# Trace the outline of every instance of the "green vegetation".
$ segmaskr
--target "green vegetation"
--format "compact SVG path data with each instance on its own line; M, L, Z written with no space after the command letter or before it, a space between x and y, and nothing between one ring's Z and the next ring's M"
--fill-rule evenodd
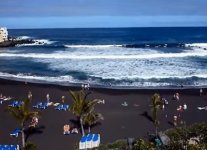
M26 142L26 144L24 150L37 150L37 146L34 144L30 142Z
M151 108L152 112L152 117L155 127L155 131L156 137L158 132L157 129L158 131L158 126L160 122L159 122L158 117L157 113L158 115L158 110L160 110L162 105L162 103L161 98L159 94L155 93L151 98L151 106L152 104Z
M73 104L71 105L70 110L77 118L78 122L79 121L81 128L82 135L85 135L84 126L85 125L87 125L89 129L89 133L90 131L90 126L96 124L98 120L103 119L103 117L100 113L96 113L94 112L94 108L98 101L97 99L89 100L87 99L90 94L91 93L84 91L86 90L83 90L79 91L70 91L71 96L73 100Z
M8 107L6 110L10 113L12 117L16 119L18 121L19 125L21 128L22 144L22 149L25 149L25 134L24 132L26 128L26 123L32 119L32 118L36 116L36 117L39 116L39 113L35 111L30 111L30 109L29 109L31 101L28 99L26 99L20 107Z
M156 146L156 144L147 140L141 139L136 139L132 144L132 150L161 150L159 149L166 150L206 150L207 148L207 123L199 123L201 124L196 124L186 127L173 128L166 131L165 132L166 135L170 138L170 142L168 145ZM124 150L128 149L128 145L127 140L117 140L115 142L103 145L97 148L94 149L98 150Z

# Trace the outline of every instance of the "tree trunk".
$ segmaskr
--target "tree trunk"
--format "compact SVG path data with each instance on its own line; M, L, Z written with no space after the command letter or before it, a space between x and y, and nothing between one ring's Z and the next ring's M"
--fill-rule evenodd
M88 127L88 131L90 134L91 131L90 124Z
M83 137L85 134L83 124L82 117L80 117L80 122L82 135Z
M158 133L158 129L156 124L155 129L155 134L157 138Z
M25 147L25 140L24 127L23 123L21 124L22 128L21 132L22 138L22 149L26 148Z

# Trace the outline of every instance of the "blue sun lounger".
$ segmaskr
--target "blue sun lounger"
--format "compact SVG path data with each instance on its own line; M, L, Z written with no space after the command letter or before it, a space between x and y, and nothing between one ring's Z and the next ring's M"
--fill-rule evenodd
M19 145L0 145L0 150L19 150Z
M7 106L12 107L20 107L23 103L23 101L19 101L15 100L10 104Z
M44 102L44 104L43 102L41 106L38 107L41 109L46 109L48 107L48 103L47 102Z
M21 129L20 128L16 128L16 129L12 131L13 132L9 134L14 137L18 137L19 133L21 133Z
M62 110L66 111L67 110L69 109L69 105L65 104L63 104L63 106Z
M33 106L33 108L37 108L38 109L42 104L42 102L37 102L37 104Z
M42 109L46 109L48 107L48 103L46 102L42 103L44 102L38 102L37 104L33 106L33 108Z
M64 111L68 110L69 106L70 105L64 104L59 104L56 108L55 106L55 110L64 110Z

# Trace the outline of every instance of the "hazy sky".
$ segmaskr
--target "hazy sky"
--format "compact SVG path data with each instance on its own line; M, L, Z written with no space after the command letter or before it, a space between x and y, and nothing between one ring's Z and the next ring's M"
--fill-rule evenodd
M26 28L65 27L118 27L161 26L207 26L207 0L0 0L0 26L6 26L10 28Z

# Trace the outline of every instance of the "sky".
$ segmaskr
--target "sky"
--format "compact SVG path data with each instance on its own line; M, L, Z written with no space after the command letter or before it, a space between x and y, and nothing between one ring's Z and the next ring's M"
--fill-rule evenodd
M164 26L168 27L181 26L207 26L207 0L0 0L0 26L5 26L9 28L63 28L106 27L155 27Z

